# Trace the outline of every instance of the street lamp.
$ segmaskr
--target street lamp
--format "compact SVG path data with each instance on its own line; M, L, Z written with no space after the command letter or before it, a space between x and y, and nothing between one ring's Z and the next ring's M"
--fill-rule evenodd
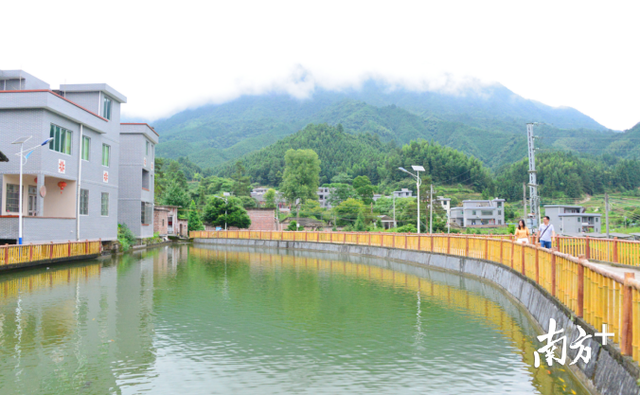
M419 176L419 171L425 171L424 167L420 166L412 165L412 169L417 172L414 174L400 166L398 169L410 175L416 180L417 184L417 233L420 234L420 192L421 180Z
M214 197L225 201L225 231L227 231L227 216L228 200L225 196L225 198L214 195Z
M21 245L23 244L23 164L26 164L28 158L35 149L42 146L46 145L53 138L48 138L42 143L26 150L25 151L23 147L25 142L29 141L33 137L31 136L27 137L21 137L16 140L11 144L20 144L20 152L15 154L20 157L19 176L19 237L18 244Z

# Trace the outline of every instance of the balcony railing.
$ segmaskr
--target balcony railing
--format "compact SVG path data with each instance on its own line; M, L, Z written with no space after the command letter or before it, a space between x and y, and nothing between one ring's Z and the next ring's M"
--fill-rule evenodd
M34 263L59 260L66 258L89 256L100 254L102 250L102 242L99 240L86 240L82 241L61 243L50 243L19 245L10 245L0 246L0 268L11 265L19 266Z

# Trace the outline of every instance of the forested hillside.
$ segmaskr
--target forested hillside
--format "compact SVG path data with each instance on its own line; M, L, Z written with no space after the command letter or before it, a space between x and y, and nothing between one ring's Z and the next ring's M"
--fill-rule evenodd
M640 187L640 161L634 160L620 159L611 155L580 157L574 154L566 152L544 152L536 156L537 181L540 186L539 194L547 199L568 197L573 198L578 198L585 194L598 194L607 191L620 191L629 190ZM521 200L523 183L528 182L528 160L525 159L504 168L500 171L496 180L497 192L500 196L509 200Z
M554 108L522 98L500 85L470 89L452 94L428 92L412 92L401 89L391 90L371 80L358 90L354 89L338 92L318 90L310 99L299 100L284 94L269 94L257 96L245 96L221 105L211 105L182 112L170 118L154 123L162 138L157 151L159 156L171 158L187 157L204 168L216 166L269 145L311 123L342 124L346 132L378 134L383 142L394 140L400 145L419 138L435 141L474 156L494 169L520 159L526 155L525 122L538 121L548 123L537 128L536 133L542 137L539 143L542 148L554 148L594 154L610 151L622 152L625 158L639 153L623 148L622 134L606 130L590 118L571 108Z
M492 187L491 173L479 160L447 147L425 141L415 142L398 148L393 141L386 143L381 142L379 136L365 133L354 135L346 133L341 125L335 127L324 124L308 126L296 134L289 136L266 148L239 158L252 181L264 185L276 186L280 184L284 167L284 155L288 149L313 149L318 155L321 161L320 184L330 182L333 177L341 173L345 173L353 177L365 175L375 184L384 184L408 179L405 175L396 169L401 166L410 168L411 164L422 164L426 170L426 178L430 177L434 182L444 184L455 184L459 183L472 186L479 191ZM235 170L234 165L227 164L213 170L223 177L230 177Z

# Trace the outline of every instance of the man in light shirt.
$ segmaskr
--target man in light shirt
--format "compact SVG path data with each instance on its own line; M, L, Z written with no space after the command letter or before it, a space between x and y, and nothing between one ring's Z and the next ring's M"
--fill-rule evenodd
M542 247L546 248L551 249L552 245L552 240L556 236L553 225L549 223L550 219L547 215L543 219L543 224L539 228L537 236Z

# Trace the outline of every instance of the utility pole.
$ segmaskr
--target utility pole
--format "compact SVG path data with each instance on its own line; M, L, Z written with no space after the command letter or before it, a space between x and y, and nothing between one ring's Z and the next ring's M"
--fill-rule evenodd
M605 210L606 230L606 235L607 239L608 239L610 235L609 232L609 202L608 193L605 193Z
M523 218L526 224L528 216L527 210L526 191L526 183L523 183L523 201L524 211Z
M432 234L432 229L433 211L433 184L431 184L430 189L430 220L429 233Z
M395 203L396 195L395 193L391 193L393 194L393 218L394 228L398 227L397 226L396 220L396 216Z
M535 162L535 155L534 140L533 129L534 123L527 123L528 158L529 160L529 188L531 204L530 204L534 219L537 222L533 228L537 229L540 222L540 215L539 198L537 190L537 184Z

